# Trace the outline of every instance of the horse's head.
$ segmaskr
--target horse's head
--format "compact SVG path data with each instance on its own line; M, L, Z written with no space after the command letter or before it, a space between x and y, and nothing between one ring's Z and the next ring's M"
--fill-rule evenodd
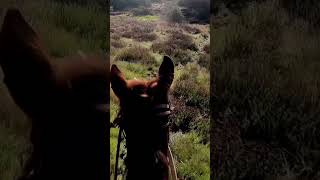
M168 93L174 77L174 66L172 60L168 56L164 56L163 61L159 69L158 76L156 79L148 81L146 80L140 80L134 79L130 80L126 80L124 76L120 70L114 64L111 68L111 82L112 88L114 92L119 99L121 108L124 113L132 117L147 115L152 112L152 108L158 105L165 104L169 103Z
M156 79L148 81L144 80L126 80L124 76L115 64L111 68L111 85L114 92L120 101L120 110L122 117L122 123L120 123L124 129L126 133L128 159L127 163L128 173L128 177L135 179L167 179L168 175L168 163L167 158L168 152L169 130L167 125L170 112L168 93L174 77L174 65L171 59L166 55L159 69L158 76ZM144 170L152 174L152 177L143 177L140 167L144 167Z

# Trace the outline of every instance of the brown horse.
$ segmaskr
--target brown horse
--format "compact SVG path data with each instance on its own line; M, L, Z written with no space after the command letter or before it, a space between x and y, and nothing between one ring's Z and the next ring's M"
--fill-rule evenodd
M122 122L120 122L120 126L122 126L126 135L127 157L127 167L128 171L127 178L130 180L140 179L157 180L167 180L169 176L168 147L169 136L168 117L170 111L168 93L174 77L174 66L172 61L169 57L165 56L159 70L158 77L154 80L150 81L138 80L126 80L116 65L111 66L111 76L110 76L112 88L114 92L120 100L120 114L122 117Z
M29 162L26 167L22 179L39 179L43 180L54 179L82 179L99 180L108 178L109 163L108 158L109 147L108 138L108 109L100 109L108 103L109 91L109 85L108 78L109 66L108 61L100 57L76 57L60 59L60 60L49 57L38 36L24 19L18 10L14 9L9 9L5 17L0 36L0 64L4 73L4 81L16 104L30 117L32 124L31 141L33 145L33 153Z

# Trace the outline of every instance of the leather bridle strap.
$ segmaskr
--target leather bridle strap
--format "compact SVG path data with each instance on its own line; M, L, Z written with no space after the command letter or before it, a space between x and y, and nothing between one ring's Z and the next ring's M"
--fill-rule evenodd
M159 105L155 105L153 108L154 113L155 113L154 115L158 117L169 116L171 113L173 109L174 108L169 105L171 104L157 104Z
M117 180L118 172L118 162L119 158L120 144L123 139L125 139L125 136L124 138L122 137L123 129L120 124L124 117L123 116L121 110L113 123L115 126L119 125L120 127L118 137L118 142L117 147L116 158L115 171L114 180ZM155 105L152 109L155 116L161 118L167 118L172 112L174 108L168 103L166 104L159 104ZM169 163L171 171L172 176L173 174L174 180L177 180L176 169L174 165L172 154L169 146ZM168 122L162 127L168 127L166 126L170 123ZM109 109L109 107L107 107L108 111ZM104 109L106 109L105 108L101 108Z
M176 168L174 161L174 159L170 148L168 145L168 155L169 165L171 176L173 180L178 180Z

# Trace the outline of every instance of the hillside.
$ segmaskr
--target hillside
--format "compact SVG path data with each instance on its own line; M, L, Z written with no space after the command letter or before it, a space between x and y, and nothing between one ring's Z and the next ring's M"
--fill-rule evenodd
M209 151L209 41L209 25L184 22L178 23L171 22L166 14L166 4L158 3L153 3L152 5L111 12L111 56L112 64L116 64L124 73L128 79L137 78L141 78L150 79L156 76L159 66L162 61L163 55L168 55L173 58L175 65L175 79L172 87L170 100L175 108L171 120L171 138L170 143L178 170L178 176L182 179L209 179L210 156ZM117 141L118 129L111 129L111 152L110 156L111 164L111 175L114 175L115 154ZM112 92L111 97L111 122L116 117L118 110L118 100ZM124 172L124 167L122 163L120 167L120 172Z

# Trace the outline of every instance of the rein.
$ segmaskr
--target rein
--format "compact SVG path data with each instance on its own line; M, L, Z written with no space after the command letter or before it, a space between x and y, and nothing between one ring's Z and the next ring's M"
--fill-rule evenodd
M120 145L123 139L126 139L122 124L124 121L123 111L122 113L121 109L117 116L112 123L112 126L110 127L119 127L118 140L117 145L116 158L115 171L114 180L117 180L118 172L118 168L120 149ZM170 115L171 115L173 109L174 109L169 103L167 104L161 104L155 105L152 109L154 116L158 118L166 118ZM174 164L172 153L170 148L168 145L168 149L169 153L168 155L169 165L170 169L173 180L177 180L178 179L177 176L176 168ZM162 128L165 128L169 126L170 122L169 121L164 123L163 122ZM124 138L122 138L122 135L124 135Z

